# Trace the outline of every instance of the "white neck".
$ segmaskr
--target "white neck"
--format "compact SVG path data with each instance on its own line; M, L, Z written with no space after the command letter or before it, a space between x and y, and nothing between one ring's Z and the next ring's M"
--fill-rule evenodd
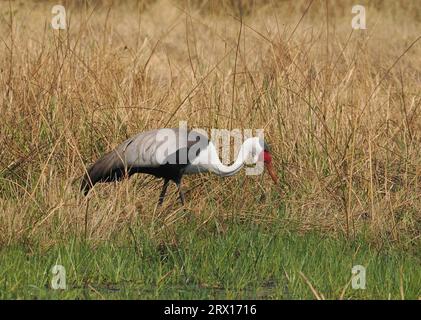
M254 148L255 152L255 156L253 158L253 163L257 162L260 152L263 151L258 137L254 137L246 140L243 144L240 149L237 157L234 163L228 166L223 164L220 159L217 151L213 143L210 141L205 153L202 151L197 160L196 164L209 170L220 176L230 176L238 172L243 166L245 161L249 156L252 152Z

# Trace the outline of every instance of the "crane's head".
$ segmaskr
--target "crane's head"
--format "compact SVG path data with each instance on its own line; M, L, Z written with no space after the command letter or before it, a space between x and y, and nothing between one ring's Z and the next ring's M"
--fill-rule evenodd
M278 179L273 166L271 152L269 147L265 141L263 144L264 145L263 156L265 166L268 172L275 184L277 184L278 180Z

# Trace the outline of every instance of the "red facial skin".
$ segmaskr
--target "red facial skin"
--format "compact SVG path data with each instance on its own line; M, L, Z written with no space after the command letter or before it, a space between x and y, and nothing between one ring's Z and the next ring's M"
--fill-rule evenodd
M265 150L264 153L264 162L266 163L270 163L272 162L272 158L270 153L269 152Z
M272 163L272 159L271 154L267 151L265 149L264 154L264 162L269 174L274 182L276 185L278 180L274 169Z

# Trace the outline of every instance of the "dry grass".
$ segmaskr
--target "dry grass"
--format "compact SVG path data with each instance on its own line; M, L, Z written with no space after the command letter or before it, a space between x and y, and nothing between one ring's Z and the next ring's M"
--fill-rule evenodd
M171 227L194 215L205 224L215 220L223 230L225 221L233 216L268 223L281 213L286 221L292 221L304 230L319 229L353 235L368 228L373 238L410 241L420 237L421 221L421 70L421 41L414 43L421 31L420 1L362 1L367 7L367 30L351 30L352 1L289 1L240 1L223 1L223 11L216 1L176 2L160 1L64 1L70 23L67 31L53 31L50 26L52 1L0 1L0 95L1 99L0 158L0 244L38 239L47 244L72 235L86 235L93 240L108 239L134 223L143 225L155 234L171 231ZM185 188L190 189L186 211L175 205L175 194L161 211L155 208L161 182L140 176L116 185L101 185L86 199L78 192L79 181L85 166L132 134L151 128L178 125L178 120L187 120L191 127L218 128L265 128L266 139L272 146L277 168L282 177L282 196L261 178L245 178L244 172L235 178L221 179L210 175L185 179ZM271 190L266 199L260 195Z

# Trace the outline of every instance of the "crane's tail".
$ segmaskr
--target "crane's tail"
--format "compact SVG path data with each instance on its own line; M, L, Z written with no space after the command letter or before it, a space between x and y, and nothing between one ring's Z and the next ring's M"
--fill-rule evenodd
M101 182L107 182L111 181L118 180L124 175L124 163L115 151L111 151L113 152L108 153L98 160L90 167L87 170L82 180L80 189L84 194L86 196L90 190L96 183Z

